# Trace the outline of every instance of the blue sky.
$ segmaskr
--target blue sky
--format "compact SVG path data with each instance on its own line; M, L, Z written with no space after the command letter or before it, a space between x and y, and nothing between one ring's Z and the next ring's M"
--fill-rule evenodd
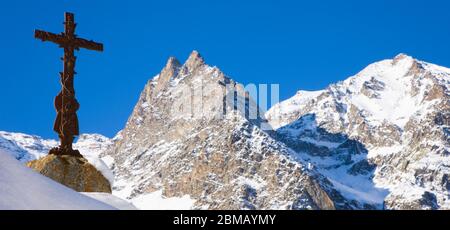
M251 1L225 0L219 1L88 1L84 0L74 1L26 1L18 0L3 2L0 8L0 130L23 132L51 138L57 137L52 128L54 117L53 99L60 89L58 72L62 70L62 64L59 59L63 51L54 44L41 42L33 38L33 29L42 29L58 33L63 30L63 15L65 11L74 12L78 24L77 33L80 37L102 42L106 48L103 53L83 50L78 52L76 84L77 97L81 105L79 112L80 128L81 133L100 133L111 137L123 127L146 81L160 71L169 56L175 56L183 62L192 50L198 50L209 64L218 66L228 75L242 83L280 83L281 99L289 98L299 89L316 90L354 74L371 62L393 57L402 52L423 60L450 67L450 2L442 0L414 1L393 0L363 1L271 1L267 0Z

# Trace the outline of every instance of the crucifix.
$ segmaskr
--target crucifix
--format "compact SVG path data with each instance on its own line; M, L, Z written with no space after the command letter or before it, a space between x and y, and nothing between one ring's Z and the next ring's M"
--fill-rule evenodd
M35 30L35 38L45 41L49 41L57 44L64 49L64 56L62 59L64 63L63 72L60 72L60 80L62 87L61 91L56 97L54 103L57 114L54 124L54 131L57 132L60 140L60 146L50 150L49 154L62 155L67 155L79 157L82 157L78 150L72 149L72 144L75 137L79 135L78 119L76 112L79 108L79 104L75 98L74 81L76 57L74 55L74 51L83 48L98 51L103 51L103 45L86 39L78 38L75 34L75 29L76 25L74 21L74 14L66 12L65 15L65 31L60 34L56 34L39 30Z

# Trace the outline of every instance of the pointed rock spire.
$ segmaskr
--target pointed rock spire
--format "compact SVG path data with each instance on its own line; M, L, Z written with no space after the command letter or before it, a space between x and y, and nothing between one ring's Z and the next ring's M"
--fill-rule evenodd
M177 75L179 70L181 66L180 62L174 57L170 57L167 62L165 66L161 72L158 81L158 83L163 84L167 82L172 78L173 78Z
M170 75L172 75L178 71L178 70L181 66L180 62L174 57L170 57L167 62L161 73L163 76L163 73L170 73ZM169 76L172 77L174 76Z
M198 51L194 50L190 55L186 62L185 61L185 66L187 67L189 71L193 71L194 70L205 63L203 58L202 57L199 53Z
M170 57L167 62L165 66L160 73L156 83L155 85L156 85L154 90L152 90L150 94L154 94L165 88L169 83L169 81L177 76L181 67L181 65L179 61L175 58L174 57Z

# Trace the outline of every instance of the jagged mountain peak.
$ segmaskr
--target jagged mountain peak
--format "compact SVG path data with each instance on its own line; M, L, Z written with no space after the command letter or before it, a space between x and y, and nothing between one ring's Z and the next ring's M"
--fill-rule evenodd
M167 62L166 64L159 74L154 77L155 78L150 79L146 87L149 94L153 94L157 93L166 88L173 79L177 77L182 66L178 60L174 57L170 57Z
M179 69L181 66L181 64L179 60L175 57L169 57L165 66L164 69L171 70Z
M227 78L217 67L212 67L206 64L203 58L198 51L194 50L190 55L186 61L182 64L174 57L170 57L164 67L159 74L154 77L150 79L146 87L148 88L147 93L154 96L163 91L169 88L169 86L175 86L179 83L187 78L198 76L203 77L212 76L222 78L222 79Z
M193 71L200 66L204 64L205 64L205 62L203 58L198 51L194 50L195 51L192 51L190 55L186 61L184 65L185 66L187 67L189 71Z
M115 190L123 193L123 197L133 200L145 199L147 194L157 191L168 197L187 195L196 202L194 208L224 208L231 209L244 208L248 209L291 208L331 209L336 207L326 191L319 185L324 179L311 172L301 163L291 158L289 149L275 140L262 124L263 120L255 102L246 93L244 87L226 76L217 68L206 65L198 52L194 51L175 77L160 88L160 79L168 74L162 73L143 91L119 139L115 142L114 146L102 155L114 160L113 166L117 181ZM281 181L286 184L282 187L275 186Z
M138 103L135 107L132 117L136 117L143 118L147 117L148 106L154 104L155 100L160 101L170 98L172 105L184 104L179 106L183 111L179 113L175 113L177 117L184 115L191 118L192 113L196 113L198 108L201 107L202 113L208 114L205 118L210 119L217 116L217 113L222 113L222 110L237 111L251 122L255 122L259 124L264 120L261 117L260 109L253 98L250 97L244 86L236 82L224 74L219 68L208 65L197 51L194 50L184 64L180 65L174 58L170 58L165 66L160 73L150 80L142 92ZM212 112L209 106L215 107ZM199 95L203 97L194 97ZM189 101L192 97L193 101ZM182 112L187 112L188 114Z

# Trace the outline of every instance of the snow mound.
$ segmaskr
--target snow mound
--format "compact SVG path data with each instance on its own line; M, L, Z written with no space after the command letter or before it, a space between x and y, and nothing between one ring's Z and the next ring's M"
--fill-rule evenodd
M107 210L116 209L112 206L104 203L81 194L37 173L24 166L9 154L0 150L0 209L26 210L70 210L74 209L79 210Z

